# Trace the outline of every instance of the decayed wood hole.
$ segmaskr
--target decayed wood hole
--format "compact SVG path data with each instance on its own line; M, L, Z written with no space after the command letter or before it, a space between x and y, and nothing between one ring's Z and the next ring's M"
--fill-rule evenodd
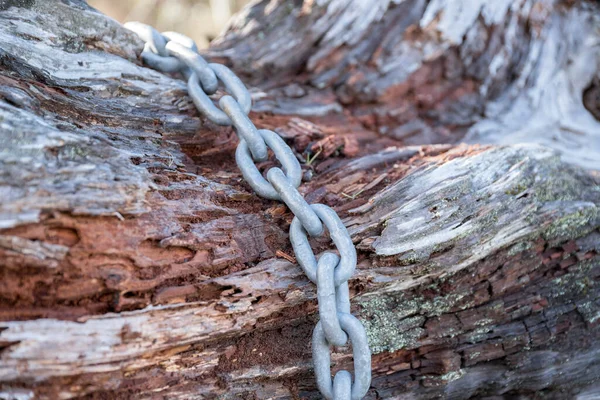
M309 201L331 205L343 218L359 251L358 272L350 283L354 312L366 325L373 356L374 379L367 399L492 398L591 398L598 396L600 369L598 340L600 248L600 126L596 106L600 55L597 2L526 1L331 1L323 2L264 1L244 10L204 56L229 65L249 83L255 101L251 117L258 127L276 130L302 158L305 180L300 189ZM148 398L253 399L319 398L310 364L310 335L317 320L315 289L295 263L287 234L292 215L282 204L257 198L243 181L233 159L237 139L231 129L212 125L195 111L181 79L144 68L138 59L143 43L115 22L77 0L0 3L0 199L0 398ZM351 367L350 352L344 349L335 353L333 370ZM328 238L313 241L316 252L331 248Z

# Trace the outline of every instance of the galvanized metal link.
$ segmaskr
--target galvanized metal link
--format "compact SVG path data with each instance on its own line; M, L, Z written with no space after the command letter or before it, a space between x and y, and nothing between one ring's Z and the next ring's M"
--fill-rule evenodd
M290 240L298 262L310 280L316 284L320 320L313 332L312 350L317 386L325 398L339 400L360 400L368 391L371 379L371 355L365 331L360 321L350 314L350 300L348 280L354 272L357 264L357 255L349 233L335 211L324 204L308 204L297 189L301 183L302 169L292 150L278 134L266 129L258 130L248 117L252 104L250 94L240 79L228 68L220 64L208 63L198 54L196 45L192 39L175 32L160 33L150 26L135 21L124 25L136 33L146 42L142 56L143 61L151 67L164 72L181 72L187 80L188 93L197 108L207 119L219 125L232 126L240 139L236 152L236 161L244 178L257 194L268 199L283 201L295 215L290 227ZM332 381L330 369L330 346L345 346L350 338L354 360L354 383L349 371L338 371ZM324 231L324 224L339 253L325 252L317 259L310 245L307 235L320 236ZM265 179L254 163L267 160L269 147L282 166L269 169ZM228 93L220 98L217 106L209 96L216 92L220 80Z
M208 63L193 49L183 44L173 40L171 40L165 45L170 55L177 57L177 59L182 61L189 69L195 73L199 82L200 82L205 93L211 94L216 92L218 88L218 81L216 73L210 68Z
M184 64L175 57L165 56L161 56L153 52L150 45L147 42L141 55L142 59L146 64L154 69L158 70L162 72L167 72L172 73L181 71L184 66Z
M247 115L248 114L242 107L237 100L230 96L224 96L219 100L219 104L225 114L229 117L234 128L237 134L247 142L251 153L255 161L263 161L267 159L268 155L267 146L261 135L259 134L257 129ZM247 108L251 108L249 104Z
M279 195L281 199L295 215L294 221L297 219L307 232L313 236L318 236L322 234L323 228L321 221L315 212L292 183L287 178L282 170L276 167L271 169L267 173L267 179L273 186Z
M347 335L342 329L338 317L338 312L336 290L334 283L334 271L339 262L340 258L333 253L327 252L321 256L318 261L317 274L317 294L320 319L326 338L330 345L343 346L347 343Z
M338 312L346 313L350 313L350 304L349 289L348 282L345 282L340 285L336 287L336 303Z
M138 35L147 45L149 50L156 54L160 56L167 57L168 55L166 48L167 39L161 34L157 30L150 26L136 21L124 23L124 27L132 31Z
M276 200L281 200L280 195L271 184L262 175L255 165L250 150L246 141L241 139L236 150L236 162L242 173L245 180L254 190L259 195L265 198ZM269 130L263 129L258 131L267 145L274 153L277 159L281 164L283 170L287 178L296 188L300 185L302 177L302 172L300 164L290 148L280 136Z
M318 204L312 204L312 209L329 230L330 235L340 254L341 259L340 263L335 272L335 285L338 286L349 279L354 273L357 261L356 250L346 228L335 211L326 205ZM290 240L298 261L305 273L313 283L317 283L317 260L313 252L302 224L299 219L294 218L290 227Z
M144 62L151 67L162 72L178 72L186 65L175 57L169 56L166 46L169 39L150 26L139 22L129 22L123 25L138 35L145 43L144 49L141 55Z
M161 34L157 30L150 26L139 22L128 22L124 26L135 33L146 42L141 56L143 61L149 66L162 72L182 72L188 79L190 74L188 71L190 69L196 73L203 87L207 93L213 93L217 90L218 84L216 75L208 66L205 60L197 53L198 49L194 41L190 38L182 34L174 32L165 32Z
M347 336L341 328L337 313L350 313L350 308L349 287L347 281L336 287L334 283L334 269L339 263L340 259L338 255L330 252L326 252L318 259L317 274L317 294L319 309L319 313L328 342L333 345L342 346L346 344Z
M230 69L220 64L210 63L208 66L223 84L228 92L232 94L246 116L249 113L251 108L251 96L243 84ZM225 110L221 110L217 108L204 90L194 90L194 94L190 94L199 111L216 124L226 126L232 125L232 121ZM188 85L191 83L188 80Z
M360 321L350 314L346 313L339 313L339 318L342 329L348 334L352 343L354 363L354 380L351 391L351 400L359 400L366 394L369 388L371 379L371 356L365 330ZM317 384L318 388L326 399L334 399L333 387L330 368L331 359L330 352L330 346L326 338L320 321L313 331L312 348L313 360Z
M168 41L172 41L180 44L198 53L198 48L194 40L187 36L177 32L171 31L165 31L167 32L162 32L162 36L165 37ZM168 48L166 44L165 48L166 46L168 51Z
M352 382L352 377L350 373L346 370L342 370L337 372L334 378L333 385L333 396L334 400L351 400Z

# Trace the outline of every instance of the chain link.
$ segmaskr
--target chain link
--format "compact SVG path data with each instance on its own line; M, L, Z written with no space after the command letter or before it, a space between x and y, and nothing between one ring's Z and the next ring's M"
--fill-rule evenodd
M214 93L217 89L218 83L216 74L209 68L207 63L197 52L197 47L195 43L191 38L176 32L165 32L161 34L153 28L140 22L128 22L124 26L138 35L145 43L144 49L141 56L143 61L149 66L162 72L182 72L186 78L190 76L192 71L196 72L204 88L207 93Z
M231 99L232 103L236 103L241 110L244 116L247 116L250 111L251 105L251 96L237 76L228 68L219 64L211 63L206 65L223 83L228 92L232 94L235 99ZM232 124L230 117L225 109L221 110L214 105L204 89L204 87L200 88L198 84L198 79L188 81L188 85L194 85L194 94L190 93L191 96L199 111L213 122L217 124L227 126ZM223 98L231 98L231 96L223 96ZM222 109L224 107L220 104Z
M262 175L255 165L247 143L242 138L236 150L236 162L244 178L257 194L265 198L275 200L282 200L276 189ZM302 177L302 172L300 164L290 148L280 136L269 130L263 129L258 131L267 145L274 153L277 159L281 164L287 178L296 188L300 185Z
M339 252L341 257L340 263L336 269L335 274L335 285L338 286L349 279L353 275L357 261L356 251L351 239L343 223L333 209L323 204L312 204L312 209L324 223L328 229L331 237ZM304 228L299 218L294 218L290 227L290 240L299 263L308 277L312 282L317 283L317 259L313 252Z
M196 74L196 82L201 82L204 91L211 94L216 92L218 88L218 75L211 69L209 65L193 48L195 44L191 48L189 43L185 44L184 38L177 37L177 40L182 40L182 44L173 40L169 41L166 45L168 52L182 63L189 68L190 71ZM189 72L188 79L192 75ZM161 56L153 55L155 57L159 57Z
M319 314L323 329L328 342L332 345L337 346L344 346L347 341L347 336L341 327L337 312L342 312L337 302L337 293L341 291L334 286L334 271L340 260L338 256L333 253L326 252L320 258L318 262L317 273L317 293Z
M342 370L337 373L334 378L333 387L333 392L335 400L352 400L352 376L348 371Z
M371 355L365 330L360 321L350 314L350 302L348 280L354 273L357 262L356 250L346 228L335 211L324 204L308 204L298 189L301 182L302 172L300 165L292 150L278 134L266 129L258 130L248 117L251 107L251 95L241 81L229 68L219 64L208 63L198 54L196 45L190 38L175 32L160 33L150 26L137 22L130 22L124 25L146 42L141 59L151 67L163 72L181 72L188 81L188 92L198 111L215 124L233 127L240 140L236 153L236 162L244 178L257 194L268 199L283 201L295 216L290 227L290 240L298 262L309 279L317 285L317 295L320 319L313 332L312 347L314 368L318 388L326 399L345 400L359 400L367 393L371 380ZM332 346L346 346L349 337L351 341L354 361L354 383L350 373L344 370L338 371L332 381L330 368L331 358L330 351ZM317 259L310 245L307 234L315 237L323 234L325 226L339 253L326 252ZM265 179L254 163L268 159L268 149L272 150L282 168L274 167L268 170ZM219 80L230 95L223 95L216 106L209 96L217 91Z
M283 201L301 223L305 230L313 236L320 236L323 232L323 226L318 216L301 194L287 178L281 169L274 167L267 172L267 179L273 186Z
M368 391L371 379L371 356L368 344L365 330L361 322L349 313L338 313L340 324L342 328L348 335L352 343L354 363L354 382L351 389L351 400L360 400ZM317 384L318 388L326 399L338 399L333 387L330 369L331 358L330 351L331 345L327 340L322 325L322 321L319 321L313 332L312 345L313 360Z

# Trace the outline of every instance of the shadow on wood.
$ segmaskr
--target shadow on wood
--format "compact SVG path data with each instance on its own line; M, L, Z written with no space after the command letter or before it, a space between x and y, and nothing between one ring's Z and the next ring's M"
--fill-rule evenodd
M350 284L354 310L366 326L373 353L374 380L368 399L509 398L513 396L586 399L599 395L600 185L597 171L599 129L592 92L598 81L598 57L597 2L503 2L466 6L460 11L446 1L370 2L330 1L327 5L261 2L246 10L206 54L215 60L228 62L251 83L255 105L251 117L259 127L274 129L291 144L303 162L306 199L331 205L344 219L359 250L358 274ZM243 181L233 159L237 139L231 129L213 125L197 114L181 80L143 67L138 59L143 43L117 23L76 0L8 4L0 13L0 164L0 398L159 398L184 399L319 398L310 368L310 335L316 320L316 290L294 262L287 234L292 215L282 204L257 198ZM348 350L333 357L334 369L352 366ZM328 239L313 242L319 251L331 248Z

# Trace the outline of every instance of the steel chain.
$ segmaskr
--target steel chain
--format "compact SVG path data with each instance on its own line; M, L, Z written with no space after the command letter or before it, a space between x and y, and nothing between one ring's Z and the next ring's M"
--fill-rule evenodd
M318 388L326 399L345 400L359 400L367 393L371 380L371 355L365 330L360 321L350 314L350 306L348 280L355 271L357 260L356 250L346 228L335 211L324 204L308 204L297 189L301 183L302 169L292 150L278 134L266 129L258 130L248 117L251 107L251 95L241 81L229 68L219 64L208 63L198 54L196 46L192 39L174 32L160 33L150 26L137 22L129 22L124 26L137 34L146 43L141 58L148 66L163 72L181 72L187 79L188 92L198 110L212 122L219 125L233 126L240 139L236 152L236 162L244 178L257 194L268 199L283 201L295 215L290 227L290 240L298 262L309 279L317 285L317 295L320 320L313 331L312 346L314 368ZM354 383L348 370L338 371L332 381L330 367L330 346L345 346L349 337L352 343L354 362ZM324 231L324 224L340 255L327 251L317 259L311 248L307 235L320 236ZM274 167L268 170L266 180L257 168L255 162L267 160L269 147L283 168ZM222 96L216 106L209 96L217 91L219 79L230 94Z

